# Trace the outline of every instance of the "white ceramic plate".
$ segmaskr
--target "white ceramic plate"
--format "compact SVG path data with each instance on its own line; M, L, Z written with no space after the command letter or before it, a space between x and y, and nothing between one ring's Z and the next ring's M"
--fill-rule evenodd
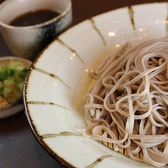
M102 59L123 43L129 41L135 44L151 38L160 38L166 36L168 31L167 16L168 11L167 7L168 3L152 3L127 7L108 12L91 18L73 27L61 35L46 48L38 57L32 66L27 77L24 92L24 101L27 117L34 133L41 145L57 160L67 167L85 167L89 168L93 167L100 168L112 168L110 167L120 168L151 167L148 165L135 162L119 153L114 152L96 141L80 136L76 129L77 128L84 128L86 124L83 116L82 101L83 96L87 90L92 81L88 74L88 71L93 70L100 63Z

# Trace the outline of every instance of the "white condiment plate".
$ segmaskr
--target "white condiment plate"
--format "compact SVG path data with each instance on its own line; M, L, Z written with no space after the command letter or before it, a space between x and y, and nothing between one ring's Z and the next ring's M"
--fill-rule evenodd
M11 107L5 108L0 110L0 119L8 117L13 115L23 110L24 108L23 101L21 100L19 101L17 101L19 102L15 104L10 106ZM20 58L21 57L9 56L2 56L4 57L0 57L0 66L4 65L10 61L12 60L16 60L24 62L25 66L28 68L29 68L32 62L26 59Z

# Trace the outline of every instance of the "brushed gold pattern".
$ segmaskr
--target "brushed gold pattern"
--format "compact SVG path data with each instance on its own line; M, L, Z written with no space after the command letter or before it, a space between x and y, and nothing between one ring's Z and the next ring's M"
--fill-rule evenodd
M50 76L58 80L62 83L67 87L70 89L71 89L70 86L67 85L61 78L54 74L50 73L47 72L39 68L37 68L34 66L31 68L39 72Z
M68 110L70 109L61 105L59 105L55 103L50 102L36 101L27 101L27 104L38 105L52 105L57 106Z
M84 63L84 62L77 52L78 51L76 51L70 47L64 42L62 40L58 38L57 37L57 41L62 45L69 49L73 54L77 56L82 63Z
M105 155L101 157L100 157L95 161L91 164L86 167L87 168L93 168L100 163L100 162L109 157L114 157L111 155Z
M136 30L134 18L134 11L132 7L130 6L128 6L128 10L130 18L131 23L134 30L135 31Z
M92 17L90 20L89 18L89 20L93 27L99 35L100 36L102 40L104 45L106 45L106 42L103 36L99 30L96 26L94 21Z
M40 136L44 139L46 139L60 136L81 136L82 138L82 135L73 133L74 132L63 131L65 132L61 132L57 134L44 134Z
M167 16L165 20L166 28L166 35L168 35L168 3L167 6Z

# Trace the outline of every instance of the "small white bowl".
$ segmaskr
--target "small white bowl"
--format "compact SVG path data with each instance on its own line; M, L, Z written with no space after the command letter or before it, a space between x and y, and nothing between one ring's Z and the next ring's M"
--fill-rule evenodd
M13 115L19 112L24 109L23 102L23 100L21 99L19 100L15 103L14 104L10 104L6 106L5 107L0 109L0 119L8 117ZM27 69L28 67L28 70L31 64L31 61L26 59L21 58L12 56L3 56L5 57L0 57L0 66L4 65L11 61L12 60L16 60L20 61L24 63Z
M71 0L7 0L9 1L4 1L0 6L0 30L3 36L6 43L13 54L23 58L29 59L33 60L43 48L49 44L54 38L63 31L71 24L72 18L72 5ZM59 12L60 14L52 19L46 21L41 23L29 26L14 26L10 25L11 21L23 15L32 11L37 11L39 10L49 10Z

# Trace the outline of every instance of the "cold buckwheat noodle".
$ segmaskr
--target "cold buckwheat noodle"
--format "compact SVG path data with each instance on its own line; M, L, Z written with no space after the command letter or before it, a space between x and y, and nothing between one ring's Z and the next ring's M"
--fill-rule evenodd
M83 136L88 136L105 144L115 151L118 151L136 161L143 162L159 167L164 166L168 163L168 38L154 39L144 42L137 46L132 47L128 44L124 45L119 51L110 55L98 66L93 75L96 79L96 83L84 97L85 102L84 107L86 119L88 126L83 132Z

